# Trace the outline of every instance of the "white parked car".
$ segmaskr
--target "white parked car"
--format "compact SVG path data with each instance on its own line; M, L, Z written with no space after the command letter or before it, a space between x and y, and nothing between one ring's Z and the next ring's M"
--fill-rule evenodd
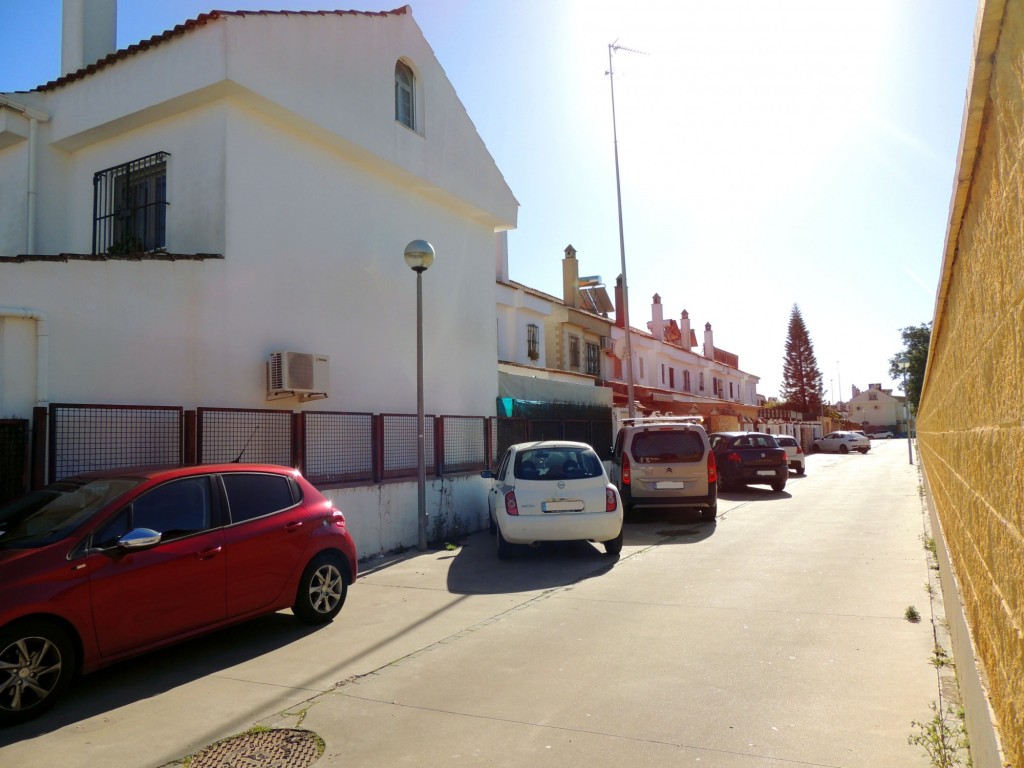
M508 447L495 472L486 469L480 475L491 480L488 496L489 527L496 537L498 558L505 559L513 552L513 545L529 545L545 541L583 540L602 542L607 553L613 556L621 551L623 540L623 511L618 491L610 481L602 461L588 444L565 441L544 441L518 444Z
M798 440L794 437L786 435L774 435L775 439L779 446L786 450L789 469L794 470L797 474L801 476L805 475L805 456Z
M854 451L858 451L864 454L868 453L870 449L870 440L862 433L847 431L835 431L815 440L811 447L811 452L838 452L844 454Z
M872 439L892 439L894 434L890 431L882 431L880 432L876 432L869 436Z

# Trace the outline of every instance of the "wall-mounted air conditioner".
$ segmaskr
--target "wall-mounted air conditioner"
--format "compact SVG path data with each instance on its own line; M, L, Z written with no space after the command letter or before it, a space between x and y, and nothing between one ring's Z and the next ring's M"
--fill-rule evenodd
M601 349L606 350L612 350L614 345L612 337L607 336L601 336Z
M329 356L316 354L293 352L272 352L266 365L267 377L267 400L295 396L301 400L320 399L328 397L329 381Z

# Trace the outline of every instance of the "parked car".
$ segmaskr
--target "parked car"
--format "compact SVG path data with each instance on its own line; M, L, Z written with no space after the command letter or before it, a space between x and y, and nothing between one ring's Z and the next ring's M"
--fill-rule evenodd
M868 453L870 449L870 440L862 434L849 431L835 431L815 440L810 449L812 453L820 451L829 452L838 452L844 454L854 451L858 451L864 454Z
M610 466L610 476L620 493L626 514L637 508L679 507L699 509L704 520L715 520L717 513L717 467L707 434L697 417L636 417L624 421L616 436Z
M874 439L892 439L894 434L890 431L880 431L882 432L877 432L870 435L869 438Z
M769 484L775 492L781 492L785 488L789 473L787 452L778 445L773 435L754 432L720 432L709 435L710 444L715 456L718 472L718 482L720 490L751 484Z
M357 553L342 513L294 469L267 465L226 464L173 468L100 471L64 479L0 507L0 724L11 725L39 715L59 698L77 672L87 673L119 660L260 615L290 607L301 621L312 624L329 622L339 613L357 573Z
M805 456L799 441L794 437L787 435L774 435L775 439L778 445L786 451L789 469L794 470L797 474L801 476L805 475Z
M498 559L506 559L512 554L514 545L530 545L545 541L583 540L602 542L607 553L613 556L620 553L623 541L623 510L618 492L609 479L602 462L592 447L584 443L561 441L540 441L513 445L506 450L495 473L485 469L480 475L492 481L488 496L489 528L496 538Z

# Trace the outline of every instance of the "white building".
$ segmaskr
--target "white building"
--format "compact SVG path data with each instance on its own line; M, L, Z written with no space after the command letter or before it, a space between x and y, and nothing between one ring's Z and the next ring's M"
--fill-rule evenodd
M905 398L893 395L891 389L882 389L881 383L872 383L865 392L853 387L854 395L848 403L848 419L864 427L878 427L870 431L881 431L882 427L895 431L902 432L906 430Z
M518 205L407 6L390 12L211 12L126 49L113 51L114 0L66 0L64 74L45 85L0 97L0 414L22 418L47 402L136 404L415 413L416 278L402 259L406 243L421 238L433 244L437 260L423 276L425 399L427 413L491 416L498 387L494 326L478 319L494 317L494 253L503 232L515 227ZM415 518L384 521L380 509L415 509L415 483L337 491L364 554L415 541ZM326 400L267 400L265 365L271 353L288 350L328 357ZM427 498L460 505L460 495L436 481ZM477 511L476 487L467 479L467 507Z

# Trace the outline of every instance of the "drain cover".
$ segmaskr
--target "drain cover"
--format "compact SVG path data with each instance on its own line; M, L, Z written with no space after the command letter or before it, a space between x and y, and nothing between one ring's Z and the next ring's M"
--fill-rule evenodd
M252 732L230 738L207 747L195 755L190 764L190 768L309 768L322 754L321 742L313 732L293 729L273 729L266 731Z

